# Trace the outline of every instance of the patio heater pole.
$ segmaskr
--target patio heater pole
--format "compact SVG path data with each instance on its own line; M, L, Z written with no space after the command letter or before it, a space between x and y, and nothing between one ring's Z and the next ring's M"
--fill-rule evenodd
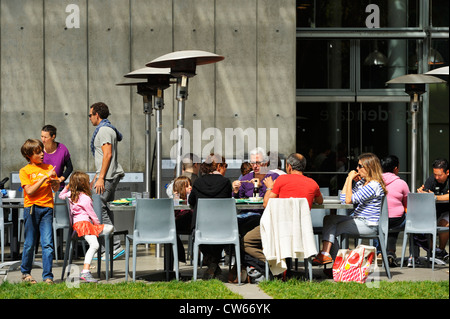
M152 100L152 95L144 95L144 103L145 125L145 159L146 157L145 166L145 176L144 180L145 184L145 191L151 193L151 173L150 169L151 169L150 165L151 143L151 120L152 108L151 104Z
M162 154L162 111L164 107L163 96L163 90L170 87L170 69L166 68L152 68L146 67L131 72L125 75L126 78L142 79L146 79L148 82L129 82L118 84L119 85L137 85L138 89L138 94L144 96L145 131L145 166L146 188L150 189L151 181L151 168L150 164L151 142L150 138L151 132L152 96L153 98L153 107L156 112L155 125L156 123L156 154L157 158L156 175L156 197L161 199Z
M411 94L410 95L410 110L412 118L411 135L411 191L415 193L416 188L417 172L417 145L418 141L417 136L418 136L417 117L419 112L420 100L420 96L425 90L425 84L422 84L424 90L422 93L417 91L415 92L408 92L408 83L406 86L407 93Z
M196 75L196 66L206 64L215 63L224 59L224 57L209 52L192 50L187 50L185 51L179 51L170 53L157 58L146 64L147 67L158 68L170 68L171 72L170 71L171 76L177 79L177 92L176 99L178 100L177 121L177 133L178 143L176 151L176 177L181 176L182 167L181 163L183 154L183 145L185 113L185 103L188 93L188 78Z
M185 101L187 100L188 90L188 77L185 75L180 76L182 77L177 78L177 94L176 98L178 102L177 127L177 140L178 142L176 164L176 177L180 176L182 172L182 164L181 166L183 151L183 145L185 113Z
M156 137L156 155L157 153L156 168L157 172L156 177L156 198L161 198L162 174L162 127L163 129L162 120L162 110L164 109L163 96L163 89L157 89L157 93L154 97L154 107L156 115L155 121Z
M425 84L438 83L445 83L445 81L430 75L418 74L410 74L397 77L385 83L389 84L405 84L405 91L410 97L410 110L412 118L411 133L411 192L416 192L417 166L417 145L418 141L417 137L418 133L417 124L417 120L420 104L420 95L426 92L425 88Z

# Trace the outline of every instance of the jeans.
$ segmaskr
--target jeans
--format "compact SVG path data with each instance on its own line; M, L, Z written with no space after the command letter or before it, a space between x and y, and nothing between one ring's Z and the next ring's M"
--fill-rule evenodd
M37 237L40 232L40 238L42 250L42 257L43 269L42 276L43 280L49 279L53 280L52 265L54 254L53 231L53 209L51 208L34 205L31 207L24 207L24 246L22 256L21 272L24 274L31 274L33 264L35 247L38 239Z
M124 175L119 175L112 179L105 179L105 185L104 183L105 188L104 192L100 196L102 204L102 219L101 223L114 226L114 215L112 211L108 207L107 203L114 200L116 187ZM121 249L121 244L119 236L114 236L113 241L113 251ZM104 246L102 246L101 251L103 254L104 250ZM91 191L95 193L95 188Z

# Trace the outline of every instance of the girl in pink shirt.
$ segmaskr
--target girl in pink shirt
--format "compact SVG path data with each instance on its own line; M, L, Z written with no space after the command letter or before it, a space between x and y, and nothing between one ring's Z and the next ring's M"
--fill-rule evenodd
M99 246L97 237L101 234L107 234L113 231L113 226L106 224L100 224L97 216L93 208L93 204L91 196L90 183L89 177L86 173L80 172L74 172L70 178L69 184L62 190L59 196L60 199L64 199L69 198L70 214L74 230L76 230L79 237L83 237L89 243L89 248L85 255L84 266L80 278L87 282L98 282L92 276L90 272L90 265L93 257L98 250Z

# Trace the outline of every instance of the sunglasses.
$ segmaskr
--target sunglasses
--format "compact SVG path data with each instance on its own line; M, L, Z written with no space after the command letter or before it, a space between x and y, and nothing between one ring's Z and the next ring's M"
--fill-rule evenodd
M360 164L357 164L357 168L362 169L360 168L364 168L364 166Z

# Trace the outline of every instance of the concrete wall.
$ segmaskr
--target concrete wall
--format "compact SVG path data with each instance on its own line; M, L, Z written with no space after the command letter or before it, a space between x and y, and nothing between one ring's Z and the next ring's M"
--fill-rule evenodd
M196 140L192 142L199 150L207 147L219 134L225 137L225 128L251 128L258 132L258 128L266 128L266 136L261 129L259 138L270 146L269 128L278 128L278 151L285 154L295 151L295 0L47 0L0 0L1 45L0 120L0 177L9 176L10 171L16 171L26 164L20 153L20 147L27 138L39 138L42 125L53 124L58 128L57 140L68 146L75 169L94 171L93 158L89 151L89 142L94 128L87 118L89 107L93 102L102 101L109 105L111 112L110 119L124 135L124 139L119 145L119 160L126 171L143 171L145 167L143 99L136 92L136 87L124 87L115 85L124 80L123 75L166 53L182 50L203 50L225 56L225 60L215 64L198 66L197 75L189 80L189 94L186 104L186 127L193 137L193 120L201 120L201 131L213 127L218 129L215 136L205 135L203 141ZM170 133L176 125L176 104L173 87L164 91L165 103L163 114L163 157L167 158L175 141L170 140ZM67 28L66 19L72 12L65 12L68 4L75 4L79 7L80 28ZM222 149L215 152L225 153L223 140Z

